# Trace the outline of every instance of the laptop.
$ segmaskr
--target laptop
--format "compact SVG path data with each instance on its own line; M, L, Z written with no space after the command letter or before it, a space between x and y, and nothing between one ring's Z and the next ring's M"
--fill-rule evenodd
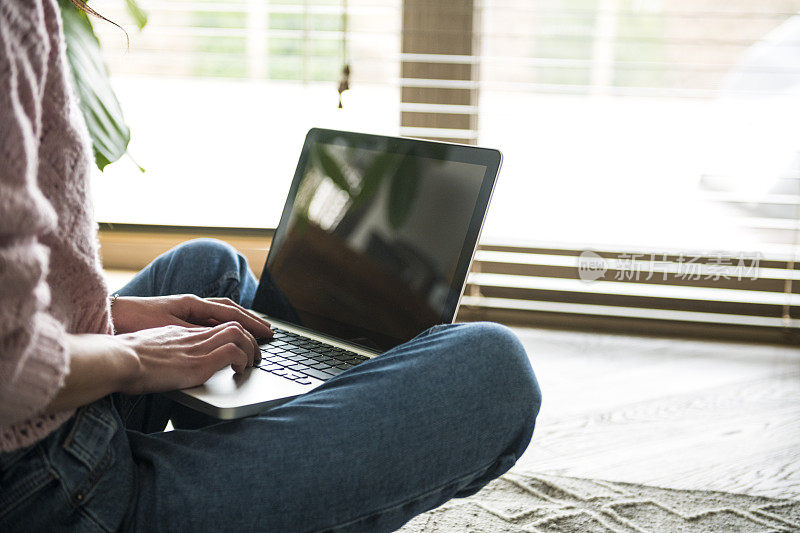
M220 371L200 386L168 393L169 397L187 406L223 420L254 415L310 391L354 367L405 342L435 324L453 323L501 164L501 152L491 149L446 143L313 128L307 134L282 215L271 244L251 310L270 321L276 336L261 343L262 363L237 374L229 367Z

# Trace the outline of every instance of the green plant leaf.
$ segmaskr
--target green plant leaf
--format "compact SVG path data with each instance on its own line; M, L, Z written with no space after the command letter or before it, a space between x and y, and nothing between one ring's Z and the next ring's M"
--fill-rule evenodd
M146 12L140 8L136 0L125 0L126 7L129 14L133 19L139 30L143 29L146 25L148 21L148 17Z
M80 11L68 0L59 0L66 44L66 55L70 70L70 79L91 138L96 164L101 170L125 154L130 138L130 131L124 120L120 105L111 87L107 69L102 57L99 42L93 31L91 23L86 14Z
M358 207L365 201L373 196L379 188L380 184L394 165L398 157L403 157L390 153L378 155L375 159L365 171L362 180L361 188L356 196L353 200L353 207Z
M351 194L350 186L344 174L336 160L319 144L315 144L315 148L316 157L324 174L330 178L338 187L349 194Z

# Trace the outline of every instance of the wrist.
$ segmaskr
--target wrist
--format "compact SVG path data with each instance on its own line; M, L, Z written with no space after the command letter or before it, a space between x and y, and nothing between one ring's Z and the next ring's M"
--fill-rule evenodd
M134 349L117 336L92 334L69 335L70 349L73 354L80 354L85 366L90 366L94 377L102 381L110 392L118 392L122 390L135 380L138 373L139 359Z
M126 392L135 391L141 374L141 361L136 351L130 343L126 342L128 334L112 337L116 345L113 357L115 361L116 369L114 373L116 377L115 384L115 392Z
M82 406L114 392L124 392L131 383L138 383L137 378L139 374L139 359L134 349L114 336L102 334L69 334L65 337L70 355L70 370L61 389L45 410L48 414Z

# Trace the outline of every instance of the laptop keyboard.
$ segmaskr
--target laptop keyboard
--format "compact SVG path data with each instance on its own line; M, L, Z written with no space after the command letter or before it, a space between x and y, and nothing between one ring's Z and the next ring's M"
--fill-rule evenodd
M274 337L268 340L261 346L262 360L258 367L262 370L302 384L311 384L310 377L327 380L368 359L368 357L284 330L272 326Z

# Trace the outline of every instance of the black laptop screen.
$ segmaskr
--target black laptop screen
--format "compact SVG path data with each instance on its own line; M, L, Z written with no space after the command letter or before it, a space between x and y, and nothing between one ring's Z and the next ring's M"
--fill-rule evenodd
M275 318L381 351L402 343L436 323L451 322L499 165L499 155L496 151L436 143L312 129L307 138L285 208L269 254L253 308Z

